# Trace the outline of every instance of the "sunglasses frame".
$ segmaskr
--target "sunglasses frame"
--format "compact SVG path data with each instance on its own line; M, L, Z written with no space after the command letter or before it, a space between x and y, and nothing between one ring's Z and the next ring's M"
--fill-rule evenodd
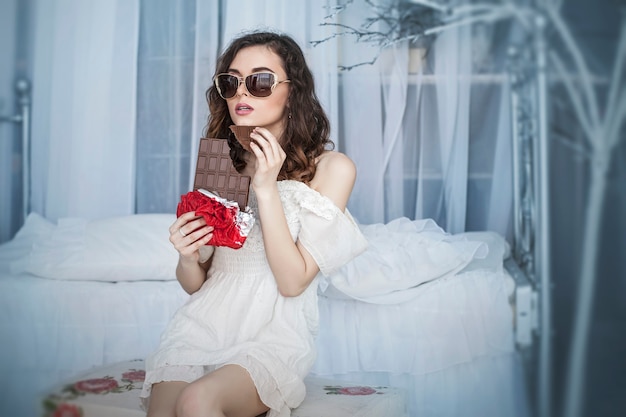
M214 76L213 82L220 96L221 97L226 100L235 97L240 86L243 84L247 92L252 96L258 98L265 98L271 96L274 90L278 85L282 83L287 83L291 80L287 79L280 81L279 82L277 74L269 71L262 71L250 74L244 77L235 75L230 73L220 73ZM260 74L271 74L274 78L274 82L270 88L270 93L266 96L258 96L252 93L248 88L246 81L249 77ZM235 78L238 80L238 84L234 94L231 97L225 98L218 84L218 78L225 75L230 76Z

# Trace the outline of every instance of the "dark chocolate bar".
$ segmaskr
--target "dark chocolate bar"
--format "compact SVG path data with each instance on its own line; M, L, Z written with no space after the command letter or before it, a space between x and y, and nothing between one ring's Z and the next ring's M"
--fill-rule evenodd
M238 172L233 165L229 153L230 149L226 139L208 138L201 138L200 141L194 181L194 190L203 189L212 192L225 199L237 202L241 210L245 210L248 202L249 189L251 178Z
M246 151L251 152L250 144L251 140L250 135L255 128L254 126L242 126L232 125L228 126L235 136L237 140L242 146Z

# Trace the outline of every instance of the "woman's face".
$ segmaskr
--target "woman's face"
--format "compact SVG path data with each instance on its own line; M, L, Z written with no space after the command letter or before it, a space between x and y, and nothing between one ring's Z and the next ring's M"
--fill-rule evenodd
M228 109L233 122L237 125L243 125L267 128L279 141L284 129L283 115L288 102L289 88L289 83L279 83L269 97L255 97L248 92L244 83L240 83L235 96L227 100ZM259 72L270 72L275 73L279 82L287 79L281 58L270 49L264 46L251 46L240 50L233 59L229 68L228 73L244 78L251 74Z

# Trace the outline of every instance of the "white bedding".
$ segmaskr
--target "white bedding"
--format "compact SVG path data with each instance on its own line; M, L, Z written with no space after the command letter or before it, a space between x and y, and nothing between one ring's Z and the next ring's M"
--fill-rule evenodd
M414 289L411 297L400 303L377 304L343 298L320 297L320 332L317 339L318 359L311 373L347 380L400 387L407 390L411 416L527 416L528 412L521 365L514 348L511 304L512 279L505 273L485 273L477 264L463 272L435 280ZM111 282L49 279L10 271L9 264L26 252L28 246L17 241L0 246L0 370L3 376L0 383L0 416L39 416L36 399L59 381L95 366L144 357L156 347L161 331L175 310L187 297L175 280L164 281Z

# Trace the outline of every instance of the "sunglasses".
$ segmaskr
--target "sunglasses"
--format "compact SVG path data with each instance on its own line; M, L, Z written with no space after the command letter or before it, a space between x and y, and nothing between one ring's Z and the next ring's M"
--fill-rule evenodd
M287 80L278 81L276 74L269 72L260 72L249 75L245 78L226 73L217 74L214 78L214 83L217 90L221 97L225 99L229 99L235 96L240 84L243 82L248 92L255 97L269 97L277 86L282 83L291 82Z

